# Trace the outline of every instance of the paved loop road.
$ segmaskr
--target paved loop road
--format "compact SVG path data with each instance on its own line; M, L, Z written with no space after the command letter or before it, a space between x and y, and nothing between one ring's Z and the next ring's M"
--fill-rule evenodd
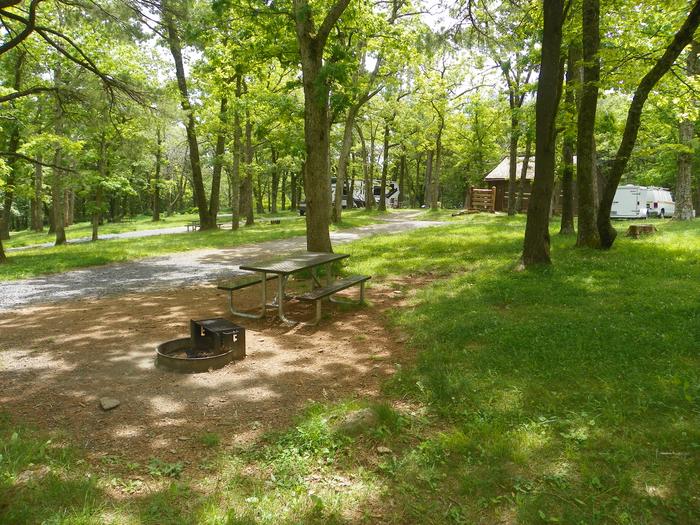
M254 258L288 253L305 249L305 237L299 237L237 246L233 248L197 250L141 259L131 262L112 264L21 280L0 282L0 311L6 311L37 303L47 303L89 297L99 297L137 291L174 288L208 282L234 273L242 262ZM418 212L399 212L376 224L331 233L332 242L336 245L379 234L395 234L418 228L440 225L442 222L419 220L415 218Z

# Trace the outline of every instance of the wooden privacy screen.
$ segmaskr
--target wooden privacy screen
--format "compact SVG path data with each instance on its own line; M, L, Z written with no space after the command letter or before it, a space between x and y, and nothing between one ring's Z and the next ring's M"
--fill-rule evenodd
M470 209L493 212L495 211L496 197L496 188L495 186L489 189L470 188Z

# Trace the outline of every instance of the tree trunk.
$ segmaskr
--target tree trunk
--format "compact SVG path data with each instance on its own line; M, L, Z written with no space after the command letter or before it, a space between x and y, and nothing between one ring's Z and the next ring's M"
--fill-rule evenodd
M271 147L271 152L272 168L271 179L270 196L269 200L270 204L269 208L271 213L277 213L278 209L277 204L279 189L280 176L279 173L279 168L277 164L278 156L277 158L277 153L274 147Z
M405 148L402 147L402 153L399 160L399 199L398 204L399 208L405 207L405 186L407 166L406 161L406 155Z
M196 122L194 112L189 99L180 41L169 1L162 12L167 31L168 43L175 64L177 81L182 109L186 116L185 126L191 167L192 183L195 204L198 209L200 221L200 230L215 228L216 224L211 223L201 168L199 149L196 132Z
M562 76L560 54L564 16L564 0L550 0L544 3L544 26L542 40L541 62L536 101L536 134L535 173L528 210L522 262L525 267L551 263L550 254L549 216L555 173L556 135L555 121L561 94Z
M334 197L334 204L332 212L332 219L333 223L339 223L342 218L342 191L338 191L338 188L343 188L345 184L348 162L353 141L353 129L357 113L359 106L353 104L348 110L345 121L343 138L338 163L336 177L336 189ZM348 206L351 207L352 196L351 191L348 197Z
M510 130L509 155L508 207L507 212L509 216L514 216L516 212L516 188L517 178L518 156L519 128L519 121L516 112L519 108L511 107L511 125Z
M678 154L678 171L676 183L674 220L690 220L694 218L694 213L692 197L692 168L694 153L693 141L695 133L695 121L686 118L679 125L679 141L686 149ZM687 60L687 73L689 77L697 77L700 73L700 42L693 41Z
M62 151L60 145L58 145L55 152L53 162L51 187L52 185L52 202L53 222L55 237L55 246L66 244L66 237L64 221L64 202L63 175L60 167L63 161ZM54 130L57 136L63 136L63 122L64 118L63 107L59 100L56 100L56 108ZM62 87L62 74L60 64L58 64L54 71L54 77L56 88Z
M317 28L312 18L312 11L307 0L293 0L296 35L301 58L304 98L304 130L306 158L304 185L306 200L307 250L319 252L332 252L329 230L331 207L330 203L329 146L329 84L324 74L323 52L331 30L351 0L337 0L330 8L321 24Z
M11 210L15 192L15 186L17 182L16 165L16 158L13 156L19 148L20 138L20 129L18 120L13 120L10 125L10 130L7 151L11 154L8 159L8 163L9 172L7 182L4 189L3 211L0 217L0 240L6 240L10 238L9 232L11 228L11 224L12 214ZM22 72L26 51L23 50L18 52L14 66L13 89L20 92L22 80ZM15 105L13 101L10 105L14 108Z
M528 131L526 138L525 152L523 164L521 169L521 173L516 204L516 208L519 213L523 212L524 192L527 182L527 176L529 167L529 163L532 151L532 133Z
M583 33L583 78L578 118L577 149L578 228L577 246L586 247L599 247L600 241L596 225L596 210L597 202L595 186L597 182L596 171L594 135L600 73L600 61L598 55L600 40L599 20L600 6L598 0L583 0L582 9Z
M107 169L107 144L105 132L102 132L100 140L100 149L98 165L99 177L95 190L95 196L94 207L91 220L92 224L92 241L98 241L98 229L100 222L102 201L103 195L102 182L106 179Z
M287 179L288 173L285 169L282 174L281 181L281 210L284 211L286 210L286 199L287 183Z
M389 143L390 131L389 122L386 122L384 127L383 146L383 158L381 179L380 188L380 196L378 209L382 212L386 212L386 192L387 176L389 161Z
M236 102L233 117L233 145L232 164L230 172L230 177L231 193L230 197L231 201L232 219L231 225L233 230L238 230L240 221L240 203L241 183L240 170L241 150L242 146L241 141L242 130L241 128L240 109L238 103L242 94L242 81L241 74L237 73L235 78L236 84L235 92Z
M250 226L254 224L253 197L253 170L254 148L252 142L252 124L248 115L246 115L245 134L244 160L245 166L245 176L241 188L241 202L240 207L241 211L241 215L244 215L246 219L245 226Z
M153 194L152 198L153 200L153 215L152 219L154 223L160 220L160 170L161 160L163 156L163 138L160 133L160 126L156 126L156 169L152 184L153 186L152 190Z
M433 167L434 151L430 149L427 153L425 174L424 183L423 200L424 204L428 205L432 205L432 194L431 194L433 186L432 182L433 174Z
M368 162L368 152L366 142L361 127L357 126L358 135L360 139L362 154L362 161L364 185L364 191L365 209L369 210L374 208L375 202L373 192L373 187Z
M227 123L227 112L228 100L226 96L222 95L220 102L219 121L219 128L217 132L214 163L212 173L212 182L209 206L209 215L212 227L216 227L217 223L217 218L220 206L220 191L222 170L224 159Z
M34 192L31 201L31 227L32 231L37 232L43 231L43 204L42 200L43 188L43 166L37 163L34 167ZM41 156L37 159L41 161Z
M574 124L576 111L575 94L575 87L574 83L576 66L576 52L574 46L569 45L566 73L566 85L564 94L565 98L564 103L565 109L564 114L566 118L564 135L562 143L562 192L563 196L560 235L575 234L573 206L573 181L574 173L573 160L575 144Z
M441 140L444 123L442 116L441 119L441 123L438 132L436 141L435 160L430 182L431 186L430 194L431 198L430 205L432 211L437 211L439 206L438 205L440 190L440 181L442 158L442 144Z
M601 247L606 249L612 247L617 234L610 221L610 212L617 187L624 172L634 147L641 122L642 110L650 92L664 74L668 71L682 51L692 40L695 32L700 24L700 0L696 0L686 20L664 52L651 69L644 77L635 91L629 110L622 139L611 168L605 180L605 185L600 204L597 223L601 242Z

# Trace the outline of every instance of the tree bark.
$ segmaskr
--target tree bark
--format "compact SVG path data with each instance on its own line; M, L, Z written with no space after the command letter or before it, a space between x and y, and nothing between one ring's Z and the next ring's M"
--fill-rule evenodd
M43 201L42 197L43 191L43 166L37 163L34 167L34 192L31 201L31 227L32 231L37 232L43 231ZM41 156L37 159L41 161Z
M244 161L245 165L245 176L241 188L241 203L240 205L241 215L244 215L246 219L245 226L250 226L254 224L253 195L253 170L254 148L252 142L252 124L248 114L246 115L245 132Z
M368 152L365 138L361 127L357 126L358 135L360 139L361 146L364 190L365 209L369 210L373 208L375 203L373 193L373 187L368 162Z
M524 192L527 182L527 176L529 167L529 163L532 151L532 133L528 132L526 136L526 141L523 165L522 164L521 173L517 199L516 202L516 208L519 213L523 212Z
M306 200L307 250L319 252L332 252L329 229L330 221L330 196L329 153L329 83L323 76L323 53L330 31L349 4L351 0L337 0L330 8L321 24L317 29L312 18L312 10L307 0L293 0L296 34L301 59L304 97L304 130L306 158L304 185Z
M599 247L600 241L596 224L596 209L597 205L596 190L597 179L596 173L594 131L598 97L598 88L600 77L600 61L598 55L600 40L599 20L600 10L599 0L583 0L582 7L583 78L578 117L577 144L577 180L578 202L578 228L577 247Z
M101 210L103 194L102 183L106 178L107 170L107 144L105 132L102 132L100 139L100 149L98 165L99 177L95 190L95 194L94 207L91 220L92 224L92 241L98 241L98 230L100 222Z
M679 124L679 141L686 149L678 154L678 171L676 183L674 220L692 220L694 216L692 193L692 167L694 154L693 141L695 134L695 121L687 118ZM697 77L700 73L700 42L693 40L686 62L688 76ZM693 101L697 104L697 100Z
M442 143L441 139L444 125L444 120L441 116L441 122L436 139L435 160L430 182L431 186L430 194L431 198L430 204L431 210L436 211L438 210L438 205L440 189L440 181L442 158Z
M333 223L339 223L342 218L342 191L338 192L338 188L343 188L345 183L347 171L348 162L353 141L353 129L356 116L360 106L353 104L348 110L345 121L343 138L338 163L336 177L336 188L332 216ZM348 195L348 206L351 206L351 201L352 195Z
M617 234L610 221L610 212L616 189L625 170L635 144L641 121L642 110L650 92L664 74L668 71L685 47L691 43L695 32L700 24L700 0L696 0L687 18L666 49L664 53L656 62L652 68L644 77L635 91L629 110L622 139L611 168L605 180L605 185L599 208L598 219L598 227L601 243L601 247L606 249L612 247Z
M508 200L508 207L507 212L509 216L514 216L517 208L516 195L517 172L518 160L519 122L516 112L518 108L513 107L513 103L511 103L511 122L509 148L509 161Z
M536 136L535 173L528 210L522 261L523 267L530 267L534 265L551 263L550 254L549 216L555 172L556 136L555 121L561 95L562 76L560 55L564 17L564 0L550 0L544 3L544 26L542 40L541 62L536 101Z
M220 101L219 120L219 128L216 136L215 155L212 173L212 182L209 206L209 215L212 227L216 227L218 214L220 205L220 194L221 178L224 159L226 139L228 98L223 94Z
M403 208L405 204L404 196L406 175L407 168L405 147L402 147L402 153L399 159L399 199L398 204L399 208Z
M390 144L389 146L390 129L389 122L387 121L384 128L383 143L383 157L381 178L380 191L380 197L378 210L382 212L386 212L386 189L389 160L389 154Z
M240 221L240 204L241 182L240 171L241 149L242 148L241 139L242 131L241 126L240 109L238 103L242 94L242 81L241 74L237 72L235 81L236 83L235 93L236 99L236 105L234 109L233 122L233 153L231 170L230 174L231 182L230 181L231 188L232 230L238 230Z
M570 235L575 233L573 205L573 185L574 171L573 160L576 141L575 126L576 121L574 115L576 114L575 89L576 52L574 46L569 45L566 73L565 101L564 99L565 110L564 114L566 119L564 135L562 143L562 191L563 197L560 230L559 235Z
M16 167L16 157L13 156L19 148L20 138L20 129L18 119L14 119L10 125L10 131L7 150L10 154L8 161L9 172L7 182L4 189L4 195L2 216L0 216L0 240L8 240L10 237L9 232L11 228L12 216L12 208L17 180ZM17 56L14 67L13 88L16 92L21 89L22 75L22 70L26 53L23 49ZM12 105L14 108L14 101Z
M195 204L198 209L200 221L200 229L204 230L213 228L217 225L211 223L201 168L199 148L196 131L196 122L194 112L190 102L182 56L180 40L169 1L162 11L163 17L166 27L169 47L175 64L177 83L180 96L181 107L186 116L185 126L190 158L193 191Z
M155 172L153 181L152 196L152 221L156 222L160 220L160 178L162 155L162 139L160 126L157 126L156 132L157 144L156 142L155 163Z
M280 177L279 172L279 168L277 164L278 157L276 150L273 145L271 148L272 171L271 176L270 199L270 204L269 208L271 213L277 213L277 202L278 198Z

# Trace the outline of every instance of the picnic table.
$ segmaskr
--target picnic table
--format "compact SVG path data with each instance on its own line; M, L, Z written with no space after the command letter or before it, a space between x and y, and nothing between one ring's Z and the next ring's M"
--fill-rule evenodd
M285 313L285 300L291 297L286 294L286 287L289 277L300 272L311 271L312 288L309 292L295 296L297 300L315 303L315 316L313 322L302 322L301 324L316 325L321 317L321 304L323 299L328 298L334 302L345 302L332 297L335 293L356 285L360 286L360 303L364 302L364 283L371 277L367 276L353 276L342 279L333 279L333 262L348 258L349 254L339 254L315 252L304 252L284 258L277 257L254 261L240 265L240 269L251 273L221 284L217 288L229 291L229 306L232 314L244 317L258 319L264 317L268 308L276 308L278 317L287 324L297 324L297 321L290 320ZM233 291L261 283L260 313L250 313L238 311L233 305ZM277 278L277 295L271 303L267 302L267 281ZM317 271L326 265L326 286L322 284Z
M192 228L192 231L196 231L201 228L200 227L200 221L196 220L192 221L185 225L188 233ZM217 228L221 229L224 225L223 221L222 223L217 221Z

